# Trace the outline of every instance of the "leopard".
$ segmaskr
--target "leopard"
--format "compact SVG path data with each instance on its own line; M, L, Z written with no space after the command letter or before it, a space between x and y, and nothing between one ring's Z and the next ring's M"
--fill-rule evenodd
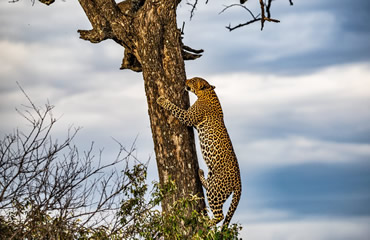
M197 97L195 103L186 110L179 107L163 96L161 96L157 99L157 103L162 107L167 110L182 123L197 130L202 154L208 169L207 180L202 169L198 169L198 174L202 185L205 189L208 203L213 214L213 219L211 219L211 225L215 225L224 219L222 226L228 226L235 212L240 200L242 191L240 170L236 155L230 138L224 122L224 117L220 102L214 90L216 88L210 84L204 79L199 77L195 77L185 81L185 89L190 92L194 93ZM232 193L233 194L230 206L225 219L223 212L223 205Z

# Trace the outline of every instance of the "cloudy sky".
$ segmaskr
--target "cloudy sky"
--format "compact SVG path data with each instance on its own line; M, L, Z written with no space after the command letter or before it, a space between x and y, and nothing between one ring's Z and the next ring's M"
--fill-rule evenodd
M219 15L227 1L213 1L206 5L200 1L194 18L189 22L189 7L184 2L178 9L178 25L185 21L185 45L206 50L202 58L185 64L188 77L199 76L205 78L215 86L224 109L225 121L232 139L241 167L243 183L243 196L233 221L243 224L242 238L252 240L293 240L370 239L370 26L370 2L366 0L341 1L335 0L318 0L294 1L294 7L284 0L273 1L272 16L282 21L278 24L268 22L262 32L259 23L230 32L224 27L251 20L245 10L236 8ZM117 153L118 147L112 137L129 147L136 138L137 156L144 161L151 158L149 180L157 178L142 76L137 73L119 70L124 49L109 40L95 45L78 39L77 29L90 29L89 23L77 1L58 1L49 7L26 0L13 4L3 0L0 4L0 136L26 124L14 109L27 102L15 82L20 84L37 105L43 105L48 101L55 106L54 115L60 117L54 133L55 137L64 137L70 125L83 127L74 143L86 149L93 140L97 149L104 149L103 157L109 160ZM257 0L248 0L251 10L258 11ZM200 156L201 167L206 168Z

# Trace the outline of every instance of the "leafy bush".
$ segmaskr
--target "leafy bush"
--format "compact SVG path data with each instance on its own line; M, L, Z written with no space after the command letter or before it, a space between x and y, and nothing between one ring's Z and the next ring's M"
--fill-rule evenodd
M125 234L121 235L126 239L192 239L196 240L207 239L211 240L222 239L237 239L238 233L241 229L241 226L237 224L232 224L228 229L210 225L211 221L206 212L198 212L194 210L200 199L198 196L193 195L175 201L172 207L168 212L162 212L157 209L162 199L177 193L175 182L169 179L165 185L161 187L158 183L153 183L153 188L150 194L149 200L145 202L145 196L146 192L142 189L148 190L144 179L140 179L140 182L136 188L131 189L131 198L122 203L120 212L118 213L121 218L121 222L125 227L123 231ZM135 215L131 214L135 211Z

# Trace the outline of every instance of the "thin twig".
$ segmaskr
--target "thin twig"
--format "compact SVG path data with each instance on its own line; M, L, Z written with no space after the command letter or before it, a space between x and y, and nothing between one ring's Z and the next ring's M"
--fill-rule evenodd
M261 16L261 31L263 30L264 26L265 16L265 12L263 0L260 0Z
M271 12L270 11L272 0L268 0L266 7L267 17L268 18L272 17L271 16Z
M230 31L232 31L236 29L250 24L261 20L261 18L257 18L255 19L254 19L245 23L239 24L233 27L231 27L231 25L225 27Z
M192 7L191 11L190 12L190 18L191 20L193 16L194 16L197 4L198 4L198 0L195 0L194 3L187 2L186 4Z
M227 10L228 9L232 7L239 6L237 7L242 7L244 9L249 12L253 19L257 19L256 18L250 9L249 9L245 6L241 4L231 4L233 5L225 6L225 8L220 12L218 13L221 14Z

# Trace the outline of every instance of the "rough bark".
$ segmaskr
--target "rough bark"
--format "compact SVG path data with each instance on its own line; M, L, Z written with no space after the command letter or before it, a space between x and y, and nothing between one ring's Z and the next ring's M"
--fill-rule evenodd
M184 90L186 77L184 65L184 59L194 59L200 56L201 51L194 50L182 44L180 31L177 29L176 16L177 1L171 0L127 0L118 4L113 0L79 0L80 4L84 10L93 28L92 30L79 30L81 38L96 43L110 38L125 48L125 53L121 68L134 70L143 74L146 95L158 170L161 183L165 183L169 177L174 180L180 193L171 199L165 199L162 203L162 208L165 212L173 201L189 194L204 196L198 174L198 163L195 146L193 129L185 126L158 105L155 100L162 94L180 107L189 108L189 96ZM199 205L197 210L204 210L205 204L203 200Z

